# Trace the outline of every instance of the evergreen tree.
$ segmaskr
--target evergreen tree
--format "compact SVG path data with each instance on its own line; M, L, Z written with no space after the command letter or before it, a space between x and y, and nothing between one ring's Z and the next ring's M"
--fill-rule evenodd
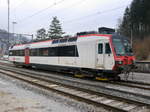
M47 34L46 36L46 30L44 28L40 28L42 29L37 30L37 34L36 37L37 35L37 40L41 40L46 39Z
M50 26L48 33L48 37L51 39L55 39L62 38L62 36L64 33L62 30L60 22L57 18L58 17L53 17L53 19Z
M127 36L130 37L132 30L133 46L134 52L136 56L137 60L138 59L146 60L148 56L149 58L150 56L150 44L149 46L150 38L150 0L133 0L129 8L125 10L125 12L122 21L119 26L119 30L118 31L122 34Z
M129 33L131 30L134 38L138 38L142 39L142 38L147 36L150 35L150 7L150 0L133 0L129 8L126 9L124 15L122 22L119 26L119 31L121 31L123 35L125 35L129 36L130 33Z
M131 27L130 14L130 9L127 7L125 11L123 19L119 25L119 30L118 31L119 33L124 35L128 37L132 36L131 35Z

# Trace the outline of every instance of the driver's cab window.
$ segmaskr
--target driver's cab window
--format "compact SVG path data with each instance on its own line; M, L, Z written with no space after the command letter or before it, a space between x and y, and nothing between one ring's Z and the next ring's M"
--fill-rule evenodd
M104 44L100 43L98 45L98 54L103 54L103 45Z
M107 54L111 54L111 51L109 43L105 43L105 53Z

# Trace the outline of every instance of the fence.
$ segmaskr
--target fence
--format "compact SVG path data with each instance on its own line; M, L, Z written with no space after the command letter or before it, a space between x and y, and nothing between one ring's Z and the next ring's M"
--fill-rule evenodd
M141 61L143 62L136 62L136 66L139 67L135 70L138 72L150 73L150 62L145 62Z

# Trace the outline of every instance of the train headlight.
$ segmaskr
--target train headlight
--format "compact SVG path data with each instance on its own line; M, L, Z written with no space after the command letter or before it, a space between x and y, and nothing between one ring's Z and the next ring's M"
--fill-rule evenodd
M116 61L115 63L118 65L122 65L123 63L123 61Z

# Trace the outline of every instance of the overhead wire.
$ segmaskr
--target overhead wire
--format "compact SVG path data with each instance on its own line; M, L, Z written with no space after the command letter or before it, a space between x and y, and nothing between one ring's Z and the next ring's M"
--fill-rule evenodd
M72 8L72 7L78 6L77 5L80 5L86 1L88 0L80 0L76 2L71 4L71 5L68 6ZM65 7L65 8L60 9L54 12L51 12L45 16L49 16L51 14L52 15L53 13L57 13L58 12L62 13L63 11L66 11L66 9L69 9ZM46 17L42 16L42 18L39 18L43 20L43 19L47 19ZM22 25L22 24L25 24L25 22L24 21L20 23ZM41 22L37 24L41 25ZM69 10L67 10L68 12ZM42 19L42 18L44 18ZM38 25L36 24L36 25ZM47 22L47 21L46 21ZM30 24L29 25L30 25Z
M63 22L69 24L67 23L71 23L79 20L86 19L93 17L95 16L93 15L98 15L106 13L117 10L121 9L127 6L125 5L111 9L103 11L98 11L94 13L84 16L73 19L66 21ZM85 1L87 0L84 0ZM66 9L66 8L65 7L65 9ZM83 0L82 0L82 1L83 1Z
M85 18L85 19L95 16L93 15L98 15L110 12L116 10L118 10L125 7L127 5L123 5L123 6L111 9L103 11L98 11L94 13L88 15L73 19L67 21L63 21L66 23L70 23L81 20ZM41 13L54 6L59 4L60 3L61 3L66 0L62 0L60 1L55 3L46 8L43 9L31 15L20 20L18 21L21 22L30 18L32 18L32 17L37 15ZM85 1L86 0L84 0L84 1ZM66 9L66 8L65 7L65 9Z
M15 6L15 7L11 9L11 12L14 12L10 14L13 14L11 15L15 14L14 15L14 19L16 22L17 16L16 12L18 7L19 7L27 0L22 0L22 2L21 2Z
M112 9L107 10L103 11L99 11L88 15L76 18L71 20L65 21L63 22L68 23L69 23L80 20L84 19L88 19L90 17L94 17L94 15L98 15L106 13L117 10L121 9L127 6L124 5L123 6L114 8Z
M12 12L22 5L26 0L23 0L22 2L16 5L16 7L15 7L11 10Z
M126 7L126 5L125 5L111 9L103 11L99 11L88 15L77 18L71 20L65 21L63 22L66 24L78 21L85 19L88 19L92 17L95 17L95 15L99 15L107 13L121 9Z
M81 1L77 1L77 2L70 5L68 6L73 7L74 7L81 4L82 3L86 1L87 0L79 0ZM64 9L56 10L58 11L48 13L46 16L48 16L51 14L51 15L58 12L63 13L61 12L67 9L69 8L62 8ZM43 18L48 19L46 18L45 17L45 16L42 16L41 20ZM22 21L20 19L21 24L22 23L26 21ZM60 10L61 10L61 11L60 12ZM68 11L69 10L67 10L67 11Z
M73 4L69 5L72 8L72 7L75 7L75 6L80 5L84 2L88 0L81 0L74 3ZM63 8L63 9L62 8L60 13L62 13L64 10L66 11L66 9L68 9L68 8ZM60 11L58 10L52 13L49 13L47 16L50 14L57 13L57 11ZM68 11L68 10L67 10Z
M23 18L23 19L18 20L18 22L24 21L25 20L30 19L35 16L49 9L49 8L53 8L52 7L57 5L65 1L66 0L61 0L57 2L56 2L49 6L43 9L38 11L31 15Z
M68 6L72 7L71 8L76 6L79 5L80 5L84 2L88 0L81 0L79 1L78 1ZM66 9L69 9L67 8L62 8L64 9L60 9L52 13L52 12L46 15L47 16L49 16L51 13L51 15L55 13L59 12L59 14L63 12L64 11L66 11ZM48 19L44 16L41 17L43 18L39 18L43 20L46 19ZM70 10L67 10L67 12L68 11ZM61 10L61 11L60 12L60 10ZM39 22L39 24L40 24L40 23ZM36 25L37 25L37 24L36 23Z

